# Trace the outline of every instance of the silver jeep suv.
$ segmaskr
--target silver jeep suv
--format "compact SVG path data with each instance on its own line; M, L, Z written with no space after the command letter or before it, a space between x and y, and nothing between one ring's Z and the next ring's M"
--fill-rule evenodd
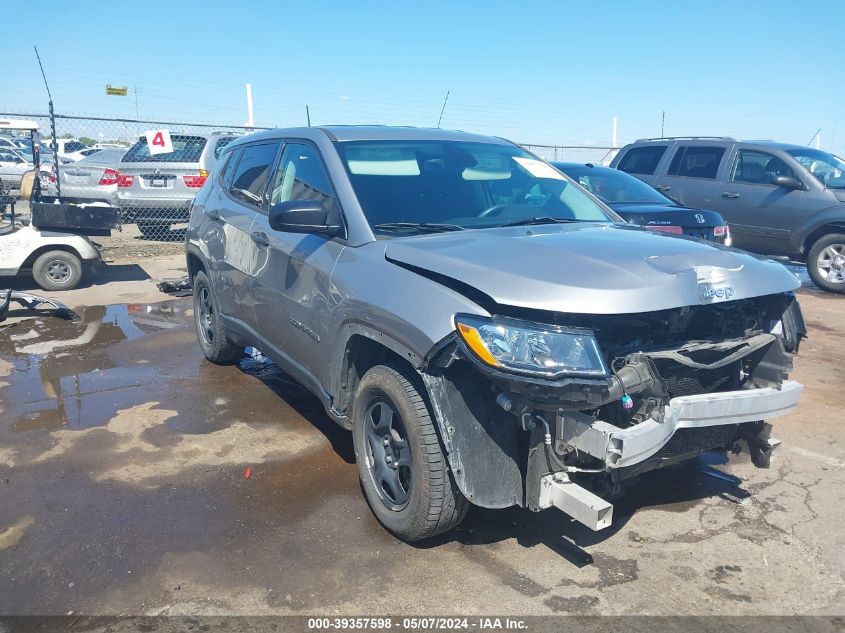
M613 518L608 496L619 492L624 481L642 472L691 459L706 450L747 450L756 465L766 468L778 444L767 421L794 409L803 387L787 378L805 329L794 291L799 283L781 264L697 240L654 233L622 222L607 206L557 170L509 141L449 131L380 127L329 127L275 130L232 141L195 200L187 233L187 263L193 282L197 336L204 355L214 363L236 363L248 345L260 349L317 396L335 422L352 431L362 489L377 519L399 538L416 541L453 528L472 504L494 509L517 505L536 511L555 506L595 530L608 526Z

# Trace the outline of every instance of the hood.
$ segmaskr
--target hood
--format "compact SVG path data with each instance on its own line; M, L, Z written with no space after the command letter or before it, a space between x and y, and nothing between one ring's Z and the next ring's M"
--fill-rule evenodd
M611 208L628 222L645 226L652 225L670 225L691 228L710 228L726 224L721 215L713 211L696 209L670 204L642 203L608 203Z
M644 312L785 292L800 287L797 278L779 263L740 251L681 237L662 235L631 226L583 223L579 224L485 229L394 239L386 242L385 257L390 261L445 276L477 289L499 304L541 310L572 313L613 314Z
M836 199L841 202L845 202L845 190L838 189L836 190L830 190L833 192Z

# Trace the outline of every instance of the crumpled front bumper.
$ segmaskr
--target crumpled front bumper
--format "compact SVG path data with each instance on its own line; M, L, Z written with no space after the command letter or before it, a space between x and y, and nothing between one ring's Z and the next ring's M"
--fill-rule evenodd
M679 429L710 427L768 420L787 414L794 409L803 391L803 384L788 380L783 382L780 389L764 388L684 396L671 399L665 408L662 422L651 419L632 427L623 429L602 421L596 421L588 418L564 416L558 423L562 434L557 438L560 444L572 446L604 461L609 469L623 468L640 463L658 453ZM767 439L772 449L778 444L777 440Z

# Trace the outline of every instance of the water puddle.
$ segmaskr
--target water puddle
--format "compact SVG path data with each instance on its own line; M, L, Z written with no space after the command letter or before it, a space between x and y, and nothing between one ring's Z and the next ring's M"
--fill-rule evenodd
M12 414L11 430L21 432L39 429L81 428L106 424L115 411L150 399L149 386L158 380L159 367L142 353L131 359L119 353L120 347L156 332L186 328L185 313L189 306L185 301L146 305L130 304L85 307L79 310L79 321L69 321L49 316L22 319L5 324L0 334L0 359L11 365L11 374L3 381L9 383L0 389L3 409Z

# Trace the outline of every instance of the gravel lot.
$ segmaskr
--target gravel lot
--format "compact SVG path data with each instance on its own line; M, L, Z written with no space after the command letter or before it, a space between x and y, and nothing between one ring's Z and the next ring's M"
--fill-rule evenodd
M771 470L756 470L747 459L709 455L684 472L656 472L644 477L614 512L614 526L593 534L554 510L536 514L521 510L491 511L474 508L455 534L412 546L392 538L374 521L359 491L350 438L329 420L316 400L265 359L249 357L231 368L205 363L194 340L189 299L172 299L154 289L155 279L181 274L180 245L165 245L157 256L133 264L133 236L103 252L114 262L80 289L61 295L83 315L81 323L24 319L0 332L0 614L421 614L845 614L845 533L840 524L845 493L845 432L841 423L845 320L844 299L807 288L800 292L809 331L794 375L807 389L797 412L776 422L775 430L785 447Z

